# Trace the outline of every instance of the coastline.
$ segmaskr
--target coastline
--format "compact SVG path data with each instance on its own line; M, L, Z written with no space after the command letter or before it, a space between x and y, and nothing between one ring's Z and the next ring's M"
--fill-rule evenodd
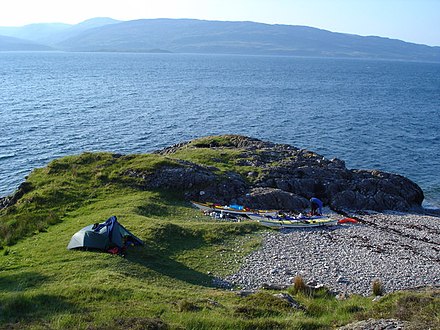
M393 212L357 214L361 222L355 225L347 224L327 228L274 231L269 231L264 234L262 247L245 258L243 265L238 272L225 278L226 282L248 290L258 289L266 285L291 285L295 276L300 275L307 282L328 287L333 291L366 296L372 294L372 282L377 279L383 284L384 293L430 286L440 287L440 215Z

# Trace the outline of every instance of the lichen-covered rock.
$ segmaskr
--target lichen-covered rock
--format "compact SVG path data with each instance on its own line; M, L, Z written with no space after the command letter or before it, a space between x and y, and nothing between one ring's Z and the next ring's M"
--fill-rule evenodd
M420 208L424 197L423 192L419 186L403 176L380 171L352 170L346 168L344 161L337 159L329 160L320 155L310 151L283 144L276 144L238 135L225 135L227 136L208 137L172 146L157 152L171 157L182 148L189 149L208 148L220 152L224 150L240 150L240 156L235 159L232 165L238 169L242 166L251 166L254 170L248 172L244 179L240 174L221 176L206 168L198 167L174 180L165 180L168 185L188 189L187 197L197 198L197 192L192 188L202 186L206 193L199 199L221 202L241 202L251 207L275 208L293 210L306 207L306 201L313 196L320 198L324 203L337 210L348 209L354 210L369 209L378 211L387 210L407 211L416 208Z
M164 189L169 190L184 192L185 197L190 200L209 201L215 201L219 203L228 203L238 196L245 196L248 186L241 176L233 172L226 173L222 175L216 174L217 169L209 166L203 166L185 161L178 161L179 166L163 166L152 173L135 170L131 170L125 173L126 176L138 179L137 186L144 190Z
M301 196L280 189L272 188L266 188L258 187L253 189L243 198L238 201L245 205L251 205L256 208L263 209L298 210L302 210L308 207L309 203L307 199Z

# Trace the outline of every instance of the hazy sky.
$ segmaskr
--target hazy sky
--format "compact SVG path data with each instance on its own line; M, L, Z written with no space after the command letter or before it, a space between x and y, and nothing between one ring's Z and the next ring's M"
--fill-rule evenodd
M406 41L440 46L440 0L0 0L0 26L18 26L34 23L50 22L77 23L93 17L109 17L122 20L129 20L143 18L192 18L213 20L252 21L275 24L305 25L333 31L363 35L374 35L400 39Z

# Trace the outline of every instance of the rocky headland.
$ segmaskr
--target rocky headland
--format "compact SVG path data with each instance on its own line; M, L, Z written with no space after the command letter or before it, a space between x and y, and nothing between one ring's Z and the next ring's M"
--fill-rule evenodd
M119 181L144 190L165 189L182 192L187 200L208 201L222 203L238 203L254 208L266 208L300 212L309 206L308 200L313 196L318 197L333 210L339 211L348 210L369 210L422 211L421 205L424 198L423 190L414 182L400 175L376 170L347 169L343 160L337 159L328 159L311 151L284 144L278 144L238 135L226 135L201 138L171 146L153 153L173 161L150 171L135 168L126 170ZM14 195L0 199L0 209L13 204L32 188L25 181ZM115 160L122 155L114 155Z
M146 177L145 185L155 187L169 187L185 190L187 198L203 201L212 201L228 203L237 203L257 208L267 208L289 210L301 210L309 206L308 200L313 196L317 197L334 210L396 210L401 211L420 210L424 195L420 187L410 180L400 175L374 170L347 169L343 160L337 159L328 159L316 153L284 144L278 144L238 135L228 135L216 137L209 137L175 145L156 152L170 157L174 155L208 149L215 152L211 158L210 166L202 166L186 162L181 168L164 168L152 177ZM221 167L226 161L231 167L219 175L216 163ZM235 151L234 157L225 159L230 151ZM130 175L140 176L143 174L134 172Z

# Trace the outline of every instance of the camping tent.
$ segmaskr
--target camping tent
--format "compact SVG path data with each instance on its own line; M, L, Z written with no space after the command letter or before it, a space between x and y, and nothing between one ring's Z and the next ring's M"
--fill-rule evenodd
M120 249L131 244L136 245L143 245L142 241L130 232L118 222L116 216L113 216L103 223L99 223L85 227L73 235L66 249L86 248L104 250L106 251L111 248L116 247Z

